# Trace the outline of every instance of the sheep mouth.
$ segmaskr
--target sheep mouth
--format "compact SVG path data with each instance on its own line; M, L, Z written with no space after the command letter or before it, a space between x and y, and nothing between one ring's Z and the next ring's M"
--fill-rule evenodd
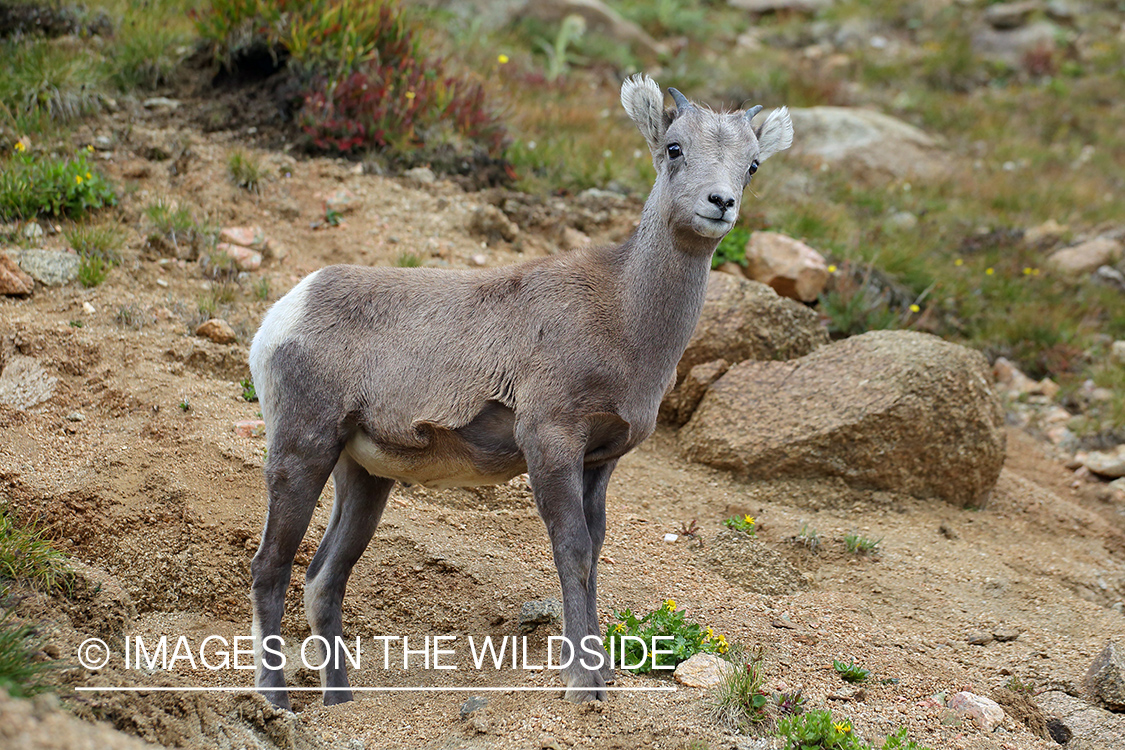
M693 222L693 228L697 234L710 238L720 238L726 234L731 228L734 222L723 218L715 218L696 213Z

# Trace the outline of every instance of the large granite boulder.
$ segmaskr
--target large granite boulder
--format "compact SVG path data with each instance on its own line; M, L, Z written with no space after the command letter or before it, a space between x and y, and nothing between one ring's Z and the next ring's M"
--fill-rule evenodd
M689 458L754 479L841 477L852 486L902 492L921 497L938 497L960 506L984 505L1000 473L1005 454L1004 414L993 387L988 363L980 353L930 335L906 331L874 331L821 348L798 360L786 362L745 361L732 367L711 386L678 438Z

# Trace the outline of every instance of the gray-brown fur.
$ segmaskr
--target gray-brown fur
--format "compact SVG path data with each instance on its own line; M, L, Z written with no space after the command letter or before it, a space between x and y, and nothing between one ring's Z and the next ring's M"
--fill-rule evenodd
M261 641L277 635L293 557L329 473L335 477L336 498L328 528L306 575L306 613L313 631L332 642L341 632L340 607L349 572L372 536L394 481L450 486L496 483L526 471L552 543L563 595L564 635L574 644L600 633L596 605L596 566L605 533L605 491L616 461L653 431L659 404L700 314L714 247L734 222L749 166L790 145L791 126L783 108L755 132L746 113L718 114L691 104L674 91L677 109L664 112L661 89L647 77L635 76L622 85L622 102L648 142L658 175L635 234L621 246L579 250L507 268L473 272L338 266L322 269L283 298L267 315L251 349L251 366L270 437L265 473L270 506L260 548L252 564L256 643L259 647L257 685L275 704L288 705L282 673L261 659ZM603 699L612 668L586 668L577 660L563 675L570 700ZM345 670L330 666L323 676L326 704L350 699Z

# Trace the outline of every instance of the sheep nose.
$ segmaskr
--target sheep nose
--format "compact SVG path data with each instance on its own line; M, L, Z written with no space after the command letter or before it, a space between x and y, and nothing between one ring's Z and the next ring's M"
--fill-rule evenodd
M731 208L735 205L735 199L732 197L725 197L717 193L711 193L708 198L709 202L715 205L724 211Z

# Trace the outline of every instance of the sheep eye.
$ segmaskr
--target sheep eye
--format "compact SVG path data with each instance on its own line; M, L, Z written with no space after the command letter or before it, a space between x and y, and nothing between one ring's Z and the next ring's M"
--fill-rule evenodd
M679 158L682 154L682 150L680 144L676 143L672 143L667 146L667 150L668 156L672 159Z
M751 162L751 163L748 169L749 176L755 174L758 169L759 165L758 159Z

